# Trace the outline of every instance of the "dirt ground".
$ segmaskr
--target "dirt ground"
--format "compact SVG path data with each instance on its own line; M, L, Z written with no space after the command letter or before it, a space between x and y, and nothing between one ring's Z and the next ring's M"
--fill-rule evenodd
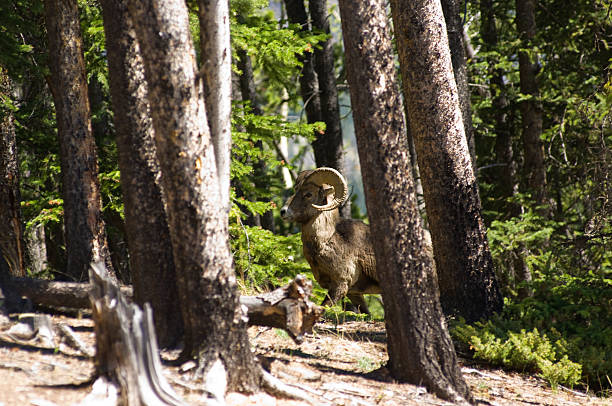
M381 368L387 360L384 324L380 322L348 322L343 324L319 323L301 345L296 344L281 330L252 327L249 331L253 348L266 368L280 380L311 395L311 403L318 405L449 405L429 393L423 387L397 383ZM93 390L89 378L93 370L92 359L69 348L45 350L0 341L0 406L19 405L50 406L90 404L83 399ZM463 373L476 399L483 405L612 405L612 399L603 399L560 387L553 390L542 380L537 377L483 367L461 359ZM165 377L177 393L190 405L202 405L202 393L197 382L190 380L189 373L180 374L178 367L164 365ZM287 406L309 404L302 401L279 399L263 393L247 396L230 392L226 397L227 405ZM93 322L88 318L75 318L53 315L53 322L69 325L84 343L93 346ZM164 353L163 358L172 358L176 354Z

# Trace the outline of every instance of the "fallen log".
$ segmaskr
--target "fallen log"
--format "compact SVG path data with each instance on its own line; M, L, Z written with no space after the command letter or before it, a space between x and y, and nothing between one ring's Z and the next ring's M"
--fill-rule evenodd
M315 304L309 300L312 290L312 282L303 275L298 275L295 279L284 286L273 291L256 296L241 296L240 303L248 309L249 325L255 325L282 328L299 344L303 339L303 334L312 330L314 323L319 319L323 312L323 308Z
M303 334L310 331L323 312L323 308L310 301L309 297L312 292L312 282L303 275L298 275L294 280L276 290L256 296L241 296L240 303L246 310L250 325L254 325L284 329L299 344L302 340ZM14 278L8 282L10 290L14 291L28 298L36 305L51 307L63 307L79 309L90 308L89 293L90 285L86 283L53 281L27 278ZM122 294L128 299L132 299L132 288L124 285L121 289Z
M89 283L54 281L40 279L24 278L13 278L7 283L22 296L29 298L34 304L51 307L62 307L78 309L90 308L90 301L88 295L90 286ZM125 297L132 298L132 288L129 286L125 286L120 288Z

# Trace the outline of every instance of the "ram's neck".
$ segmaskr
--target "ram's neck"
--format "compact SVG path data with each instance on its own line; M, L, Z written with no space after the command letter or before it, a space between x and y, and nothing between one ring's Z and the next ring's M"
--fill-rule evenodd
M333 236L336 230L336 226L340 218L338 209L327 211L323 211L317 216L307 223L302 226L302 240L317 245L322 245L327 243Z

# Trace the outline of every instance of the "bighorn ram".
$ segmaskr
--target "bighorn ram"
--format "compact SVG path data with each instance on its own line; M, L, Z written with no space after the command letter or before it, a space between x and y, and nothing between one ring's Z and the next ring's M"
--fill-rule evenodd
M370 227L358 220L340 218L338 207L348 198L348 188L345 178L336 170L322 167L315 170L304 171L299 174L294 187L295 191L281 210L281 215L285 220L294 221L301 225L304 256L310 265L315 278L322 287L328 290L328 296L322 304L336 303L346 295L360 312L370 313L363 297L363 293L381 293L376 270L375 256L370 238Z

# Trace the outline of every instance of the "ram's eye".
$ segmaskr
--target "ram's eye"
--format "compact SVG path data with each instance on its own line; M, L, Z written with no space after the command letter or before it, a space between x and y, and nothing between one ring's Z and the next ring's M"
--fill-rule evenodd
M312 193L308 192L303 195L304 197L304 198L308 199L312 197Z

